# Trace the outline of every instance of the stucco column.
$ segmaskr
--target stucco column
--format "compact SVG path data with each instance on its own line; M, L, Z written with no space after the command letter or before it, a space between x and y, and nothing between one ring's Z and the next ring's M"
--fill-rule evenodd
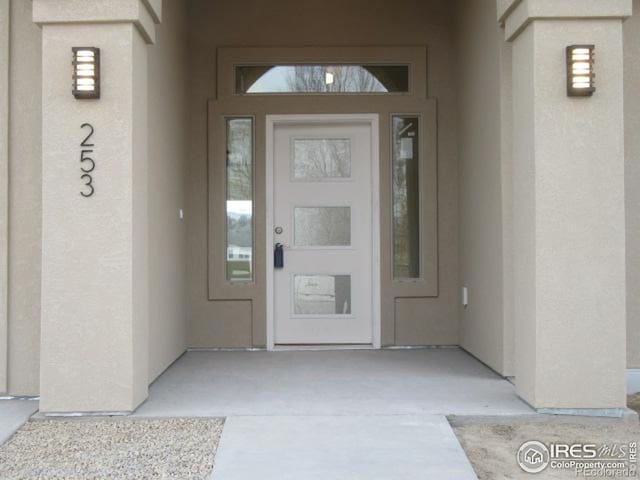
M507 37L513 44L513 122L514 276L515 368L517 391L524 400L542 411L585 413L619 415L625 405L625 260L623 78L622 21L631 14L631 0L498 0L498 10ZM565 48L574 44L595 44L596 93L590 98L568 98L566 91Z
M8 229L9 219L8 215L9 185L8 181L9 171L9 66L10 52L9 48L10 40L10 4L8 0L0 0L0 394L7 392L8 388L8 258Z
M46 413L69 412L131 412L147 397L148 359L147 193L147 44L154 41L155 24L160 18L160 0L33 0L33 18L42 28L43 88L43 143L42 148L43 216L40 410ZM72 94L72 47L97 47L101 49L101 99L77 101ZM79 162L83 151L96 162L90 176L95 193L87 198L80 194L92 191L80 168L91 164Z

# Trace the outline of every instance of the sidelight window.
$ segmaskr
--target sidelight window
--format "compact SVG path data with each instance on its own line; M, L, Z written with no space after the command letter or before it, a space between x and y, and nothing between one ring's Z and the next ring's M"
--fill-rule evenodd
M228 118L226 122L227 147L226 156L226 277L228 281L236 282L249 281L253 280L254 244L254 226L253 217L254 213L253 190L253 118L245 117L241 118Z
M415 116L394 115L392 119L393 153L392 170L393 191L393 273L395 279L413 279L420 278L420 213L419 166L419 117Z

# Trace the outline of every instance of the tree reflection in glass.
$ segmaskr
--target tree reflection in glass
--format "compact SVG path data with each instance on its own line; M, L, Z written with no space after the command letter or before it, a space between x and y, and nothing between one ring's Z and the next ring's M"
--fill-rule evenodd
M347 178L351 177L350 139L295 139L293 142L293 180L316 180L340 178Z
M306 64L300 65L240 65L235 67L236 83L236 93L241 94L288 93L330 94L351 93L405 93L409 91L409 65L370 64L364 65L344 64L318 64L314 65Z
M388 92L387 88L374 76L366 69L360 66L348 65L330 66L314 65L300 65L288 67L286 76L287 92L326 92L330 93L381 92Z
M419 174L419 117L394 115L392 123L393 133L393 233L393 252L394 262L393 266L394 278L420 278L420 211Z
M226 279L232 281L249 281L253 279L253 141L253 118L229 118L227 122L227 154L226 177Z
M349 246L351 243L351 207L296 207L294 210L294 237L296 246Z

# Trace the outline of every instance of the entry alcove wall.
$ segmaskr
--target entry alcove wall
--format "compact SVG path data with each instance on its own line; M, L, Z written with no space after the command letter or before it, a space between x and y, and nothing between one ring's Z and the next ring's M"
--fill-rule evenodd
M435 122L437 126L437 238L432 245L437 247L438 290L427 295L402 294L383 299L383 345L457 345L459 306L458 283L458 236L455 90L452 66L453 48L450 26L452 12L450 2L440 1L419 2L403 0L400 4L377 0L373 2L356 1L345 4L334 0L320 4L285 0L266 7L262 2L252 1L241 6L196 0L189 3L190 99L191 114L189 128L191 150L188 165L187 192L188 292L189 346L194 347L259 347L265 344L264 294L230 293L216 296L215 287L212 292L211 251L224 252L217 229L210 223L212 210L209 199L219 191L220 183L211 183L211 145L207 139L211 128L211 102L226 102L220 92L233 92L233 77L221 67L221 58L230 50L256 51L258 45L267 50L307 49L311 54L332 49L348 54L354 52L362 54L368 49L421 48L424 84L415 87L437 107ZM304 113L327 112L335 104L334 112L363 113L374 109L368 106L346 109L351 97L335 99L314 97L313 103L296 110ZM232 108L232 114L268 113L264 106L271 102L273 113L287 113L286 103L265 98L256 109L255 98L246 98L246 109ZM384 109L384 113L414 113L422 108L419 102L412 102L407 96L406 103ZM264 252L264 241L257 237L255 246L260 255ZM212 234L216 236L218 245L212 245ZM380 134L388 140L386 130ZM264 262L258 259L257 268ZM256 189L263 188L258 181Z

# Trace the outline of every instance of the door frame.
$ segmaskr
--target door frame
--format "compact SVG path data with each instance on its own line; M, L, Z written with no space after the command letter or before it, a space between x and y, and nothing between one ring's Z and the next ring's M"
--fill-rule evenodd
M356 122L369 124L371 133L371 179L372 183L371 202L372 226L371 230L372 240L372 283L371 287L372 315L371 323L372 329L372 348L381 348L381 277L380 230L380 143L379 114L366 113L368 114L290 114L266 115L266 138L265 161L266 173L265 177L266 185L266 303L267 350L276 350L274 334L275 324L274 277L273 256L274 234L274 147L274 133L277 125L282 125L304 123L308 124L321 123L347 124ZM346 347L335 345L336 349Z

